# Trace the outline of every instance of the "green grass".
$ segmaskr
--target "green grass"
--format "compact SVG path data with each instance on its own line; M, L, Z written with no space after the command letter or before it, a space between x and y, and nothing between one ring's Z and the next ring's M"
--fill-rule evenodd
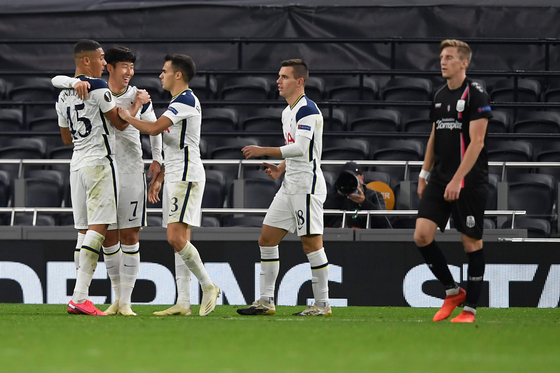
M95 317L66 314L66 305L40 305L0 304L0 372L266 372L447 372L560 372L560 311L556 309L511 308L507 309L479 309L475 324L451 324L448 320L438 323L430 321L436 309L385 307L359 307L335 308L332 317L321 318L290 316L304 307L278 307L275 316L243 317L236 314L234 306L218 306L215 312L206 317L157 317L150 314L163 307L134 306L137 317L126 318L121 316Z

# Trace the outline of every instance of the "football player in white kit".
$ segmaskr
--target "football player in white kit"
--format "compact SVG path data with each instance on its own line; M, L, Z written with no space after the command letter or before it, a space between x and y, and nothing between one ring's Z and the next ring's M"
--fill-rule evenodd
M79 264L73 296L66 310L71 314L108 315L98 309L88 299L89 288L107 230L108 225L116 222L117 216L116 206L118 197L118 183L116 166L113 160L114 138L115 129L124 130L128 124L120 119L111 93L106 82L100 79L106 64L103 50L100 44L92 40L79 40L74 47L74 58L76 66L75 76L91 85L88 99L82 100L74 89L62 89L57 101L56 107L62 139L66 145L74 145L73 154L70 166L70 181L75 227L79 230L78 245L81 249L79 253Z
M139 247L139 236L140 228L146 225L146 184L142 154L142 148L139 131L131 125L124 130L115 134L115 158L119 175L119 199L117 205L117 224L110 225L103 245L104 259L115 295L114 303L104 312L108 314L121 314L127 316L136 316L131 307L131 296L139 269L140 260ZM105 54L109 76L108 84L117 106L129 109L136 113L136 117L148 121L155 122L156 118L150 98L146 91L129 85L130 80L134 75L135 54L128 47L114 46L107 50ZM78 93L87 96L88 83L64 76L53 77L53 84L59 88L75 88ZM161 152L162 143L161 136L150 136L152 152L154 158L148 173L157 176L162 163Z
M178 303L166 310L153 313L157 315L192 315L190 307L190 274L184 270L190 270L199 280L203 293L199 314L204 317L214 310L220 290L210 279L202 262L198 251L190 241L192 226L200 226L202 200L206 178L204 169L200 156L201 107L198 99L189 88L189 83L197 71L194 62L189 56L177 54L166 55L164 65L160 77L163 88L171 93L172 99L166 112L154 123L140 120L131 116L128 110L119 108L119 116L142 132L152 135L163 133L164 169L151 182L148 198L152 203L158 201L158 194L164 178L163 205L163 226L167 227L167 237L176 254L176 271L178 290Z
M328 294L328 261L323 245L323 204L326 198L326 185L321 168L323 121L322 114L314 102L305 96L304 87L309 74L305 62L300 59L282 61L277 82L279 93L288 103L282 114L282 123L286 146L272 147L246 146L241 150L247 159L262 156L285 158L278 166L264 162L266 172L272 179L278 179L282 173L286 173L281 187L275 196L264 219L261 235L258 241L261 255L260 296L250 307L236 310L240 315L271 315L275 313L274 295L275 285L279 270L279 244L288 231L292 232L296 231L301 240L312 269L312 288L315 300L313 305L293 315L300 316L328 316L332 315Z

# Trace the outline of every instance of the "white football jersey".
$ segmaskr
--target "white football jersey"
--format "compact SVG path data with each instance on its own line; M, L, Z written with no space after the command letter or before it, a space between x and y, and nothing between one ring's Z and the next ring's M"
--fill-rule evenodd
M129 124L123 131L116 131L115 136L115 156L119 173L133 173L144 172L144 164L142 158L142 147L140 135L140 131ZM126 109L130 108L136 99L137 87L129 85L125 91L119 95L113 94L117 106ZM136 115L136 118L154 123L157 119L153 109L152 101L142 106ZM157 152L152 149L154 156ZM154 159L159 161L155 155ZM161 154L161 149L158 153Z
M74 147L70 170L74 171L86 166L93 166L111 163L114 146L114 134L115 130L103 114L109 111L115 107L115 102L106 82L100 79L91 78L81 75L76 78L90 83L91 88L87 100L81 100L74 89L63 89L59 95L56 105L59 126L69 128L72 135Z
M174 123L169 128L163 131L163 145L165 169L165 180L170 182L175 181L187 181L196 182L205 181L205 171L201 160L200 153L201 109L200 104L198 99L190 89L188 89L172 98L167 110L162 114L170 119Z
M285 194L326 194L326 183L321 168L322 139L323 131L323 116L316 104L303 94L292 107L288 106L284 109L282 116L283 132L286 145L293 144L300 135L310 139L309 147L302 156L286 158L286 171L282 186Z

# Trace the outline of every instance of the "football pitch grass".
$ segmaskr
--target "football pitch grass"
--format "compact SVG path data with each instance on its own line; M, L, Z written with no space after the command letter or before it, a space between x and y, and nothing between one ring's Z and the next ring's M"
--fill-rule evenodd
M207 317L198 317L198 307L193 306L194 316L156 317L151 312L164 308L160 306L134 306L137 317L110 316L101 317L66 314L66 305L0 304L0 372L81 372L311 372L520 372L560 372L560 310L525 308L496 309L480 308L475 324L453 324L446 320L435 324L431 319L437 309L389 307L361 307L333 308L333 317L297 317L290 315L305 307L278 307L275 316L238 316L235 306L219 306Z

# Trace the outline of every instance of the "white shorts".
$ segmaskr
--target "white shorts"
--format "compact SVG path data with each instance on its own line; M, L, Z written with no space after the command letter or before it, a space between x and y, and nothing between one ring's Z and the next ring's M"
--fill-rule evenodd
M201 213L203 193L204 193L205 182L175 181L177 182L164 182L162 206L163 216L162 226L165 227L170 223L182 222L190 226L199 227L201 224L202 213Z
M84 167L70 173L70 182L74 221L76 229L88 229L88 226L99 224L112 224L117 222L118 178L115 163L104 165Z
M281 187L275 196L264 219L263 224L277 228L283 229L293 233L297 229L298 236L303 236L317 234L323 234L323 204L326 199L326 195L304 194L300 194L294 195L284 194Z
M147 196L145 174L142 172L130 174L119 174L119 197L117 205L117 223L109 225L108 230L124 229L142 227L146 225L146 202Z

